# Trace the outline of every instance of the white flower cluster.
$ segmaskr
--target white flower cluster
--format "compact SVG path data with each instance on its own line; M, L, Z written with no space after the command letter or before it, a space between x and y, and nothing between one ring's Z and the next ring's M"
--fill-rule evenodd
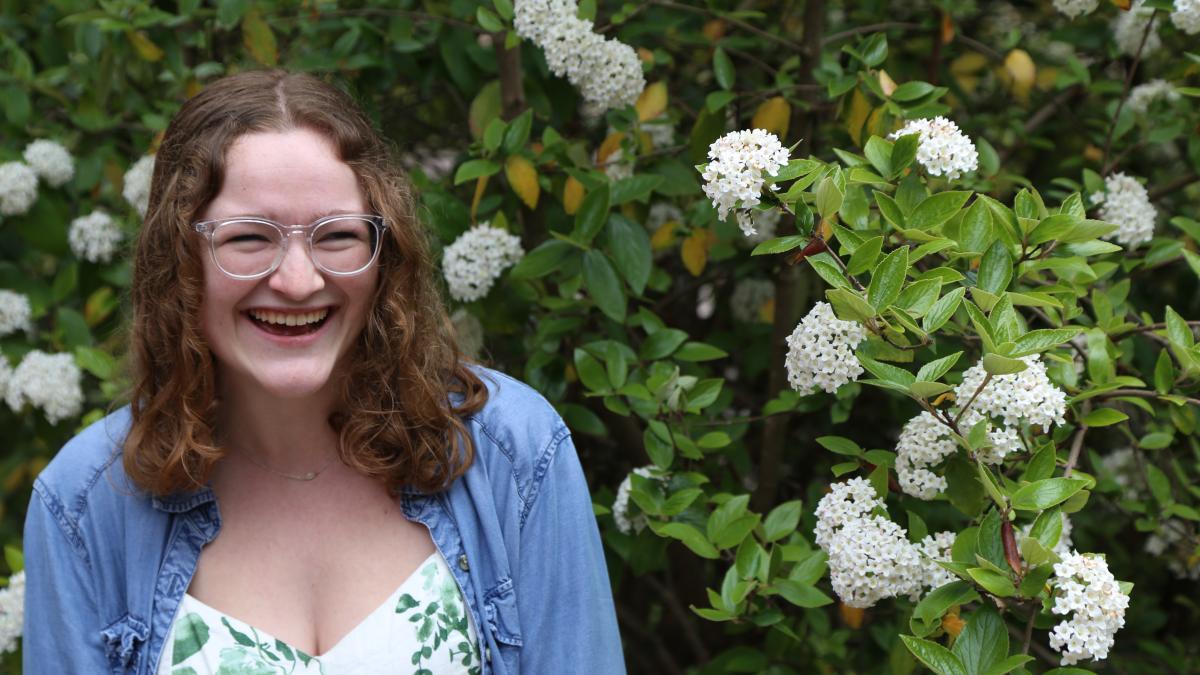
M32 311L28 296L9 290L0 290L0 336L8 335L18 331L29 331L31 327L31 319Z
M77 218L72 221L69 228L68 239L71 250L78 257L91 262L100 263L108 263L117 251L123 236L116 222L105 211L97 210L88 215Z
M733 316L736 320L746 323L757 323L763 321L762 312L764 305L774 299L774 285L770 280L748 278L739 281L731 294L730 303Z
M543 50L549 68L556 76L565 77L579 90L588 108L595 114L634 103L645 87L640 58L633 48L614 39L608 39L593 31L593 22L577 18L578 9L575 0L517 0L514 5L514 26L519 36L531 41Z
M459 151L453 148L445 148L435 149L422 146L418 146L399 157L400 164L407 170L420 169L425 176L432 182L438 182L450 175L456 166Z
M646 527L647 523L645 516L639 513L631 516L629 509L630 495L632 487L632 475L636 474L646 478L657 478L656 469L652 464L634 470L623 480L619 487L612 506L613 517L619 531L625 534L631 534L635 531L640 532Z
M1155 27L1151 27L1146 35L1147 25L1152 21L1153 11L1143 8L1143 0L1135 0L1129 10L1120 12L1112 24L1113 37L1121 52L1129 56L1137 55L1140 47L1142 59L1147 57L1161 47L1162 43ZM1143 47L1142 41L1144 33L1146 39Z
M83 406L82 373L75 363L72 355L66 353L50 354L35 349L27 354L9 377L5 393L5 401L14 412L18 412L28 403L42 409L48 421L53 424L79 415Z
M7 587L0 589L0 655L16 650L20 638L23 632L25 591L25 572L21 571L10 576Z
M989 383L975 399L970 410L989 417L1002 419L1005 426L1014 427L1022 423L1040 426L1044 429L1065 423L1066 394L1049 380L1044 363L1040 360L1040 355L1035 354L1020 358L1029 366L1024 371L992 377ZM987 375L981 362L965 371L963 382L955 390L956 400L964 403L970 400Z
M915 600L928 588L938 587L950 579L935 561L948 559L955 534L948 532L928 536L916 545L908 541L906 531L886 517L873 512L877 510L886 512L886 507L866 478L854 478L831 486L830 491L818 502L816 513L815 541L828 555L830 578L834 591L847 606L866 608L887 597L908 596Z
M1200 33L1200 0L1175 0L1174 5L1174 9L1170 16L1173 23L1178 29L1189 35Z
M1052 609L1053 613L1063 615L1074 612L1073 616L1055 626L1050 635L1050 646L1062 654L1061 666L1069 666L1085 659L1105 659L1114 642L1115 633L1124 625L1124 616L1130 597L1122 591L1103 558L1087 554L1073 553L1054 566L1055 603Z
M1196 549L1195 538L1187 536L1188 526L1180 518L1169 518L1162 522L1160 528L1147 539L1144 545L1144 550L1154 556L1162 556L1168 553L1167 564L1173 575L1180 579L1196 581L1200 579L1200 556L1193 553Z
M788 350L785 363L790 387L804 395L812 394L818 387L829 393L834 393L842 385L857 379L864 371L853 352L866 338L866 330L860 323L838 319L827 302L818 302L798 324L787 340Z
M449 292L454 299L465 302L473 301L485 297L503 271L520 260L524 253L518 237L485 222L477 225L461 235L445 249L443 257L443 273L449 287Z
M1080 16L1087 15L1094 11L1099 4L1099 0L1054 0L1053 4L1056 10L1065 15L1072 20Z
M738 223L746 237L757 233L749 209L759 204L766 176L775 177L788 162L788 151L774 134L760 129L730 132L711 143L708 153L709 162L702 173L705 183L702 188L717 210L721 220L726 220L731 210L740 209L737 213Z
M8 216L19 215L27 213L37 199L37 175L33 169L21 162L14 161L0 164L0 215Z
M920 119L911 121L899 130L891 134L888 138L895 140L905 135L919 134L919 141L916 159L927 172L935 176L944 176L950 180L956 180L964 173L976 170L978 166L978 153L975 146L969 137L962 133L956 123L941 116L930 119Z
M738 221L745 235L745 244L754 245L772 239L776 237L778 225L783 215L783 210L779 208L772 208L764 211L755 209L747 212L738 212ZM747 221L748 227L742 222Z
M608 156L603 163L602 167L605 174L612 182L615 182L632 176L634 172L634 162L627 155L624 149L619 147Z
M1155 102L1161 100L1171 102L1178 101L1181 97L1177 90L1167 81L1160 79L1156 79L1133 87L1130 91L1127 105L1131 111L1139 115L1144 115Z
M1100 458L1100 468L1117 484L1121 491L1121 497L1138 498L1143 495L1142 484L1132 478L1140 473L1132 447L1124 447L1112 451Z
M482 351L484 343L484 332L481 322L465 308L459 308L452 313L450 318L456 333L458 346L462 353L472 359L478 359Z
M649 208L645 222L645 227L652 233L656 231L668 222L682 223L684 220L684 215L681 209L673 203L664 201L659 201L652 204Z
M1118 229L1106 237L1130 248L1134 248L1152 238L1157 213L1144 186L1131 176L1119 172L1110 175L1105 180L1105 191L1092 195L1093 203L1102 205L1099 214L1102 220L1118 225Z
M147 155L136 161L124 174L122 194L128 203L135 208L143 218L147 214L153 172L155 163L155 155Z
M900 487L906 494L925 500L931 500L947 488L947 480L929 469L957 451L957 445L951 436L950 429L929 412L922 412L905 424L896 446L897 454L895 468Z
M74 159L68 150L62 145L54 141L42 139L32 141L27 145L23 153L24 160L35 173L51 187L60 187L71 180L74 175Z

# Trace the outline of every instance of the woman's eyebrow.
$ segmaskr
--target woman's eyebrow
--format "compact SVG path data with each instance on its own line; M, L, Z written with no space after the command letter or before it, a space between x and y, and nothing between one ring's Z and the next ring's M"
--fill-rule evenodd
M233 214L226 216L220 219L235 218L242 217L268 220L282 224L308 224L330 216L341 215L359 214L358 211L342 209L330 209L318 213L313 216L303 223L285 223L283 219L261 212L253 212Z

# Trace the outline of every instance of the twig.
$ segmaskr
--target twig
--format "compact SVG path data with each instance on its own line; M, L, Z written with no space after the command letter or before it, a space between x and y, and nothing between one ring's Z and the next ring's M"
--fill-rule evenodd
M523 83L519 45L511 49L506 48L503 33L492 34L494 50L496 55L500 81L502 108L502 118L506 121L512 121L525 110L526 106Z
M1023 132L1012 145L1005 148L999 153L1001 165L1015 152L1024 146L1030 136L1043 124L1051 119L1060 108L1082 92L1083 88L1078 85L1074 85L1062 91L1029 117L1023 126Z
M962 418L992 378L992 373L987 373L984 379L968 401L959 412L954 419L954 426L956 427Z
M704 641L696 630L693 615L685 609L680 601L671 588L658 581L653 575L644 575L639 578L656 592L677 621L693 653L701 663L709 661L710 656Z
M1112 398L1122 396L1127 396L1140 398L1153 399L1163 396L1154 391L1135 389L1114 389L1097 395L1093 398ZM1190 404L1200 406L1200 399L1182 396L1179 396Z
M1022 649L1022 654L1028 654L1032 638L1033 630L1036 618L1038 614L1037 609L1031 610L1029 618L1026 625Z
M746 417L723 420L714 420L694 423L696 427L729 426L766 420L773 417L784 415L794 414L800 411L795 410L786 410L773 413Z
M1161 330L1166 328L1165 322L1150 324L1144 324L1138 327L1121 331L1110 335L1110 339L1115 341L1131 334L1138 333ZM1200 328L1200 321L1195 320L1184 322L1193 329Z
M1153 29L1159 11L1155 9L1147 23L1140 41L1139 46L1129 70L1126 75L1122 95L1114 112L1112 122L1109 127L1105 143L1102 166L1102 175L1106 177L1113 167L1109 165L1109 160L1112 142L1120 114L1128 98L1134 76L1140 62L1141 56L1149 35Z
M795 51L802 51L802 46L787 39L756 27L744 21L726 16L721 13L702 7L675 2L668 0L648 0L647 4L673 9L698 13L714 17L747 31Z
M1150 191L1148 196L1151 201L1156 201L1159 199L1200 180L1200 174L1194 172L1190 172L1180 176L1167 183L1161 185Z
M867 33L896 29L919 29L924 28L923 24L910 22L881 22L883 23L869 24L860 26L826 36L822 41L822 45L828 45L848 38Z
M1064 474L1064 476L1069 478L1078 460L1082 448L1085 435L1088 428L1082 421L1073 438ZM1086 417L1092 407L1090 399L1083 402L1080 418Z

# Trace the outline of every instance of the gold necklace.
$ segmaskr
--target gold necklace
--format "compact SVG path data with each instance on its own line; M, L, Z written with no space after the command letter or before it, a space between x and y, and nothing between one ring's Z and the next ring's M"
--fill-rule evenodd
M325 464L315 471L310 471L303 474L293 474L279 471L265 464L254 458L254 456L246 452L238 453L256 466L270 473L287 479L304 482L312 481L332 465L333 461L337 458L336 454L325 462Z

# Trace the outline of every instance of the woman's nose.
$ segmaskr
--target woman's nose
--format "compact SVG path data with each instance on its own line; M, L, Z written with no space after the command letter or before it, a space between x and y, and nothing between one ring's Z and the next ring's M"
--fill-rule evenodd
M309 255L300 232L301 241L292 241L290 236L285 242L284 256L278 267L269 277L269 287L287 297L298 300L303 299L322 289L325 284L324 276Z

